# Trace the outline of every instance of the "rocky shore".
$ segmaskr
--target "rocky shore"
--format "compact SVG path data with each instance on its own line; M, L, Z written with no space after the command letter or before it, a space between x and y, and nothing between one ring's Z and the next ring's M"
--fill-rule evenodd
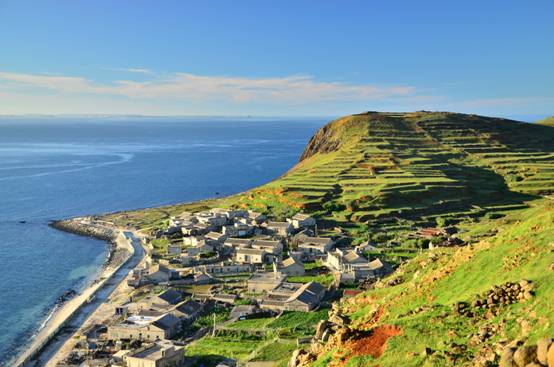
M69 320L78 315L83 306L87 305L94 296L112 276L132 257L136 250L129 244L118 240L119 230L109 223L100 222L91 217L83 217L66 220L53 221L49 225L59 230L83 236L91 237L108 242L109 247L109 254L97 278L85 289L78 293L67 294L69 291L62 295L63 301L57 304L57 308L48 322L39 332L24 352L14 362L13 366L23 366L36 364L36 359L49 344L67 324ZM118 284L122 278L116 280ZM127 273L123 272L122 277Z
M82 217L66 220L61 220L53 221L49 223L50 226L59 230L84 236L91 237L106 241L114 241L118 232L114 229L107 226L97 224L92 217Z

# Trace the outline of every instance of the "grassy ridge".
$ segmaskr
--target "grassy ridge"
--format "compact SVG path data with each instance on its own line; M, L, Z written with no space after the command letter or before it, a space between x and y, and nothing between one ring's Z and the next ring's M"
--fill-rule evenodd
M369 291L340 306L353 318L354 327L365 330L381 325L394 325L402 328L402 335L391 338L383 355L376 361L368 355L348 357L348 348L332 349L321 355L314 365L322 366L335 364L353 366L361 365L398 366L447 366L472 365L474 358L494 349L497 343L524 335L531 341L545 335L554 336L554 310L551 300L554 293L553 251L554 227L554 127L479 116L448 113L416 112L412 113L369 113L344 117L327 125L312 138L299 163L281 178L253 190L226 198L138 211L118 213L105 217L120 224L155 229L163 227L168 217L186 210L195 211L217 206L251 208L282 218L300 210L317 215L322 232L339 227L350 234L355 244L369 238L379 245L379 254L391 261L413 258L402 265L396 276L402 279L401 284ZM273 321L261 320L233 326L234 332L204 339L190 347L194 355L208 354L216 348L243 361L272 360L284 364L293 345L294 330L290 334L270 333L267 339L244 342L244 331L277 327ZM481 310L471 317L457 315L451 306L458 301L470 302L492 286L523 279L533 280L536 294L531 300L503 307L497 314L487 315ZM459 228L459 235L472 245L456 249L442 249L421 253L418 242L409 237L418 227L454 224ZM492 325L500 325L486 340L475 342L476 335ZM433 351L422 355L426 347Z
M386 350L377 363L381 366L447 366L470 365L474 358L484 351L494 350L498 342L525 336L531 343L544 336L554 335L554 305L551 298L554 293L554 272L549 268L554 262L554 201L542 200L533 204L532 208L512 214L501 220L485 221L471 230L488 234L492 227L500 230L497 234L469 247L454 249L443 249L439 252L424 253L402 267L397 275L405 280L401 285L369 291L343 304L343 308L354 320L354 327L366 330L382 325L394 325L402 328L402 335L390 339ZM473 317L460 316L454 312L453 305L458 302L470 302L492 286L508 282L517 282L524 279L534 282L535 296L530 300L502 307L497 315L488 315L479 309ZM499 329L484 341L475 339L481 329L492 325L500 325ZM456 357L449 356L454 344L463 345L467 348ZM348 365L364 362L368 357L357 357L351 358ZM320 357L331 365L339 360L338 355L330 359L327 355ZM431 356L421 354L427 347L434 351ZM339 356L348 356L347 351ZM374 321L379 312L378 322Z

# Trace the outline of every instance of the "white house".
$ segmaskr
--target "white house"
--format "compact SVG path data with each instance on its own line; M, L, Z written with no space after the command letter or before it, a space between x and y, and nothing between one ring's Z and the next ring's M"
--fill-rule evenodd
M271 234L277 235L281 236L286 237L292 234L294 228L293 227L291 223L287 222L268 221L265 227L267 231Z
M302 276L306 273L305 272L304 264L301 262L292 257L290 257L282 261L279 267L279 271L289 276Z
M291 223L294 228L297 229L310 227L314 227L316 224L316 220L312 217L306 214L298 213L291 218L286 220L288 221L287 222Z
M328 253L333 247L335 243L331 238L316 237L302 236L299 240L298 247L298 251L300 251L304 254L306 258L311 258Z

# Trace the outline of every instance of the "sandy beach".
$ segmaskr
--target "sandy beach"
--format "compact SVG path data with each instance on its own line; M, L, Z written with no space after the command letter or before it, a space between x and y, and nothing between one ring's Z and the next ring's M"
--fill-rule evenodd
M94 315L101 315L107 308L111 309L110 304L105 302L109 298L116 297L120 293L120 288L127 286L125 280L130 270L134 268L143 260L144 252L139 240L134 237L137 241L127 241L121 236L117 236L114 247L107 261L96 280L80 293L60 306L52 315L45 325L37 334L26 348L24 352L15 359L13 366L37 366L54 365L65 356L63 352L68 344L73 345L76 341L70 338L74 333L84 327Z

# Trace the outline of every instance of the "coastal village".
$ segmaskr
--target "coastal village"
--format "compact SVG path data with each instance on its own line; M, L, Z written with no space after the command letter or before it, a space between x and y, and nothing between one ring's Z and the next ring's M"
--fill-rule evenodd
M379 256L379 249L369 241L353 246L349 237L337 232L319 230L316 218L300 212L281 222L255 211L216 208L196 213L185 212L169 219L163 229L159 229L151 236L141 237L141 245L147 251L144 261L127 276L127 285L131 290L124 302L112 305L113 313L108 319L81 332L73 349L58 366L119 366L124 367L209 365L228 366L241 365L235 359L225 356L207 362L197 356L188 357L186 351L188 344L207 335L214 335L231 323L246 320L270 318L278 319L284 315L330 310L333 301L355 295L393 272L396 264L390 264ZM415 235L422 237L448 236L449 240L444 242L444 246L452 246L452 240L445 229L425 229ZM118 240L131 242L137 239L130 231L117 231ZM309 343L312 337L296 337L296 345Z

